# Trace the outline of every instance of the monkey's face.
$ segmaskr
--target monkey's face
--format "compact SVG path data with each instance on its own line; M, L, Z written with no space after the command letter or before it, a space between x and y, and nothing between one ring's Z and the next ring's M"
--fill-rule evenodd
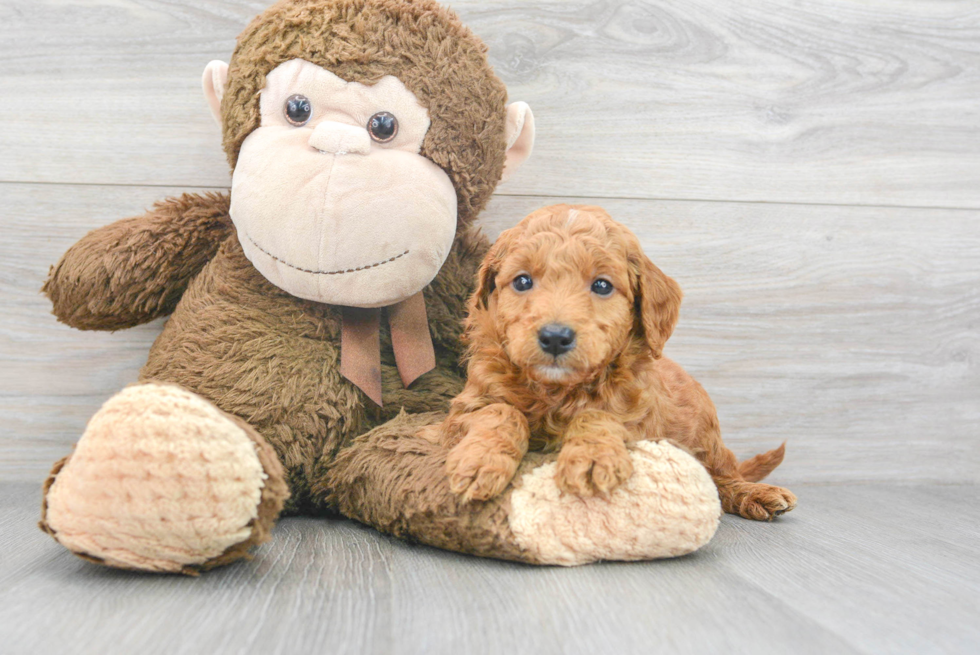
M398 78L388 75L372 86L347 81L312 63L293 59L269 72L260 100L261 124L244 140L233 175L231 213L244 253L261 274L274 284L297 297L345 306L376 307L393 304L419 292L434 278L447 257L455 235L457 216L456 193L448 174L419 153L430 123L427 111Z

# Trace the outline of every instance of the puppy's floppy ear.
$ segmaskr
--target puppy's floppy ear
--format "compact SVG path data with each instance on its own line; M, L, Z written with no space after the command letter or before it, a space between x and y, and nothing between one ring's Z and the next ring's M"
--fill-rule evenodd
M487 310L490 296L496 289L496 278L499 272L501 264L512 244L524 231L523 223L501 233L486 255L479 269L477 287L472 299L474 308Z
M498 272L496 264L499 264L494 252L495 248L493 246L481 264L478 274L478 279L477 288L473 296L473 305L479 309L487 309L490 296L496 288L495 278Z
M682 296L682 292L678 284L664 273L646 256L638 240L634 236L631 240L628 256L629 271L633 292L638 327L652 351L655 358L659 359L662 355L663 347L671 335L678 319Z

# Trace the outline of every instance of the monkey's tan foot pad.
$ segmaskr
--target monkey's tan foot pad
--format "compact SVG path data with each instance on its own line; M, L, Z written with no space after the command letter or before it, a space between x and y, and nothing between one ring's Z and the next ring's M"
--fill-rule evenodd
M282 468L270 446L247 424L219 410L208 401L179 387L150 383L129 387L110 399L92 418L71 456L58 463L45 485L41 527L72 552L84 558L115 567L148 571L193 573L246 556L249 547L265 540L288 494Z
M582 497L560 491L555 481L556 463L552 462L529 470L526 466L517 474L520 480L510 497L509 527L520 546L536 563L572 566L603 560L641 560L674 557L693 552L708 542L716 532L721 514L721 506L716 488L709 474L695 458L669 443L644 441L636 444L630 454L634 471L631 477L607 496Z

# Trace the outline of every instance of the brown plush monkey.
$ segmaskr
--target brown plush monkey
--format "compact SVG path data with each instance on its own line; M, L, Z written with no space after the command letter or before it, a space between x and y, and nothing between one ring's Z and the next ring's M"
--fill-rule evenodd
M640 490L620 505L575 504L551 495L545 457L527 458L527 479L492 502L462 505L448 489L443 448L419 435L419 428L436 422L462 386L460 323L487 242L470 227L501 177L514 171L530 153L534 119L524 103L506 104L506 90L486 62L485 46L449 12L430 0L282 0L254 20L239 38L230 66L212 61L203 80L234 173L231 194L186 195L159 203L149 213L95 230L69 249L44 285L59 320L79 329L117 330L171 314L136 384L117 394L94 416L72 454L56 464L46 484L41 527L76 555L114 567L192 573L247 556L250 546L263 542L279 514L340 512L400 536L475 554L534 562L577 563L603 558L631 559L687 553L707 541L717 524L717 499L705 473L700 479L690 457L665 444L640 455Z

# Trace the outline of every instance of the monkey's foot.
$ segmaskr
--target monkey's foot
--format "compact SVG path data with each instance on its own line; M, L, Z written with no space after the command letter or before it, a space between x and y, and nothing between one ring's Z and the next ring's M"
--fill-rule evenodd
M110 399L92 418L73 453L56 464L45 484L40 527L73 553L88 560L118 568L191 574L247 556L249 547L265 541L288 495L283 469L271 447L243 421L222 412L205 399L176 386L150 383L129 387Z
M704 467L685 452L666 442L640 441L627 452L633 474L607 494L590 496L562 493L556 471L561 471L562 459L541 465L525 462L517 476L519 480L510 496L509 527L521 548L541 563L571 566L602 560L641 560L680 556L697 550L711 539L718 527L721 509L715 485Z

